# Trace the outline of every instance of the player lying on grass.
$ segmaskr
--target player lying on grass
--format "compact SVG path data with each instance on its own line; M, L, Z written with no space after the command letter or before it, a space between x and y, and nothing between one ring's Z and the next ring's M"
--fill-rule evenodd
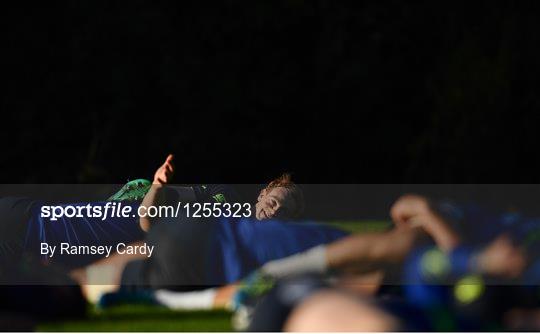
M203 223L196 219L188 216L184 210L174 217L155 218L152 220L161 222L154 228L150 229L150 219L142 217L140 223L142 229L150 232L146 237L146 242L155 246L155 253L149 261L144 257L130 264L124 276L129 286L138 280L136 270L143 266L148 267L142 275L149 276L153 283L161 280L160 285L201 285L205 282L195 281L204 263L196 263L206 253L217 252L209 239L241 234L245 243L259 241L261 232L268 238L277 233L283 234L283 228L292 231L301 228L292 226L288 227L281 223L273 222L256 227L256 221L280 217L295 217L303 210L303 195L299 188L290 181L290 175L286 174L270 182L259 194L254 210L245 211L241 213L253 212L253 216L245 219L227 218L206 218ZM165 205L177 206L180 201L235 203L238 197L230 187L223 185L200 186L204 191L189 190L169 185L174 169L173 158L170 154L164 163L155 173L153 185L140 204L147 207ZM341 231L323 226L306 224L301 229L310 232L302 237L308 245L317 244L317 240L328 240L346 235ZM295 252L295 244L292 233L288 238L289 249L276 247L275 252L271 254L260 254L262 260L255 258L248 260L256 263L265 262L267 257L282 257ZM91 266L92 272L108 266L115 270L122 268L127 257L115 257ZM213 267L215 271L222 270L222 275L240 277L244 274L237 272L241 268L229 266L222 268ZM222 238L215 243L216 247L229 241ZM228 254L218 251L219 255L233 257L230 249ZM77 273L83 282L85 274L84 270ZM200 196L199 192L211 195ZM186 266L185 261L194 261ZM183 265L187 270L180 269ZM254 236L259 232L259 237Z
M320 224L307 222L295 223L281 219L269 219L298 215L303 205L302 196L298 187L286 175L271 182L260 194L255 209L255 218L231 219L186 219L182 217L140 221L143 228L149 231L147 242L157 247L151 259L132 260L124 270L122 281L125 289L147 288L156 289L189 290L225 285L236 282L262 266L273 276L289 275L298 272L324 271L328 268L341 268L347 271L354 263L354 275L359 269L379 277L372 265L378 267L387 262L398 262L420 233L420 229L404 229L390 233L359 235L350 235L346 232ZM176 197L169 194L168 184L174 172L172 157L168 158L155 174L153 187L143 200L144 205L170 204ZM114 268L121 268L123 263L117 263ZM256 221L262 219L266 219L264 225Z
M147 242L156 246L155 254L150 258L130 262L125 268L122 282L125 288L134 287L157 289L192 290L225 285L236 282L262 266L274 276L295 274L291 271L324 271L328 268L339 268L349 272L353 268L355 272L359 270L372 273L384 263L401 261L406 251L422 233L421 229L404 227L386 233L355 235L315 222L293 222L283 219L300 211L302 197L299 188L286 176L273 181L261 192L257 202L255 218L211 218L187 219L180 217L140 221L143 228L149 231ZM143 201L144 205L168 204L166 190L174 171L172 160L168 159L156 173L155 182L159 184L150 191ZM267 219L263 224L256 219Z

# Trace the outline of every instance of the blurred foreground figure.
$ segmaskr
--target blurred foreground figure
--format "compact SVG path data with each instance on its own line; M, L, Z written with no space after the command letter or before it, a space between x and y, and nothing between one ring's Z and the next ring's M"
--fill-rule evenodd
M255 331L291 330L308 331L377 331L381 330L442 331L539 330L540 294L538 268L538 240L539 220L517 215L513 213L494 213L475 206L458 206L448 203L430 203L427 199L417 196L404 196L393 206L391 214L394 221L398 226L419 226L432 237L433 243L425 243L411 248L401 266L401 277L390 286L382 286L374 297L351 294L351 290L335 284L327 285L323 283L303 280L285 280L278 284L257 303L248 328Z
M312 275L286 279L280 282L265 296L260 301L247 328L248 331L303 331L312 332L323 331L327 332L358 331L374 332L408 330L413 331L428 330L415 320L419 317L409 317L410 322L417 322L416 327L405 327L399 318L382 310L380 306L382 303L370 297L354 294L346 290L333 288L320 277ZM236 326L242 326L237 322ZM410 312L410 316L414 313Z

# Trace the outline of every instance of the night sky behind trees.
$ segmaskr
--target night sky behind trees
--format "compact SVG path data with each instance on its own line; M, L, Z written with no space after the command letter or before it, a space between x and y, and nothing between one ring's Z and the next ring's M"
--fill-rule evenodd
M5 183L119 183L139 177L149 177L168 152L176 153L180 174L176 182L262 182L287 169L302 183L411 183L540 182L538 111L540 107L540 26L538 2L504 1L275 1L186 2L182 1L74 1L48 2L5 9L3 52L2 129L0 182Z

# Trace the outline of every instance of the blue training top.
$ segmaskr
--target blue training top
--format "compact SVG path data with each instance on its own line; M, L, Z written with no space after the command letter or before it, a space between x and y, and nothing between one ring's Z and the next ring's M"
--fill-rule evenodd
M310 222L296 223L272 219L260 221L249 218L244 218L237 221L232 221L228 219L222 219L215 226L211 235L210 250L207 266L208 279L214 280L216 284L232 283L246 276L251 272L269 261L286 257L309 249L316 246L333 242L348 235L345 231L321 224Z

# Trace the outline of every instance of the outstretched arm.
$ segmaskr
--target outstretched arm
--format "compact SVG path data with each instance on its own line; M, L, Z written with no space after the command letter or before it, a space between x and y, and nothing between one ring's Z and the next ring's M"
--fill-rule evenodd
M375 233L355 234L327 245L326 252L328 267L337 269L352 266L359 268L363 267L371 269L375 269L382 266L401 263L409 253L415 243L424 233L422 229L417 227L404 227L400 228L396 228L388 232L380 233Z
M265 274L277 278L308 273L324 273L333 269L353 274L367 273L386 268L387 266L401 263L413 248L417 239L426 235L422 228L416 227L401 227L388 232L354 234L324 245L320 245L282 259L278 259L268 262L262 266L261 271Z

